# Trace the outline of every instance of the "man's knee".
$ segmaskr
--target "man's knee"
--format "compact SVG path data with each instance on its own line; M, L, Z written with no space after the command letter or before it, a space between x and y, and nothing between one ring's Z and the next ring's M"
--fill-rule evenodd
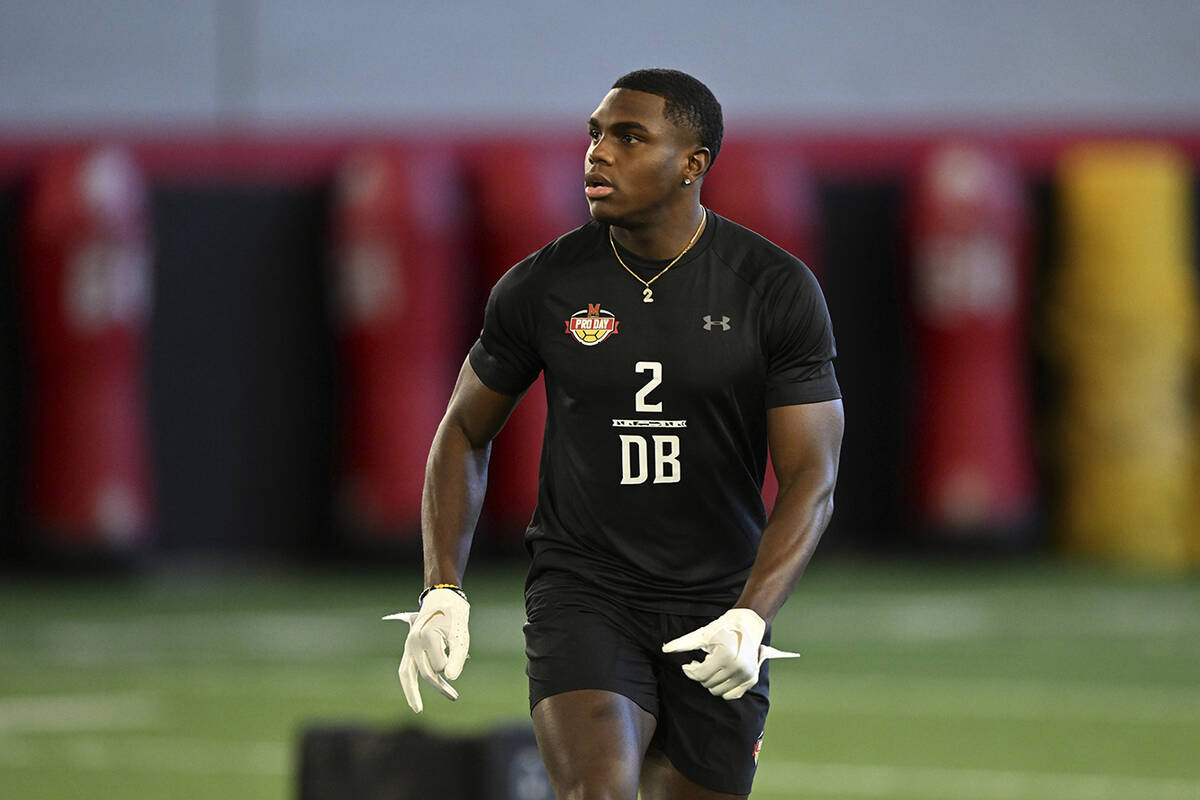
M637 800L637 788L636 783L631 787L625 782L621 781L611 782L593 778L582 778L562 786L555 785L557 800Z
M640 766L637 759L612 757L594 757L573 758L562 752L543 752L543 757L558 800L637 800Z

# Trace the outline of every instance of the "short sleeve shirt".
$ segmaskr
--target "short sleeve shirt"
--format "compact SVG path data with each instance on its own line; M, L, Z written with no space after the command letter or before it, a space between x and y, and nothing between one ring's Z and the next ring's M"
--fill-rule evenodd
M544 372L548 414L540 466L538 503L525 536L532 558L529 586L587 582L622 596L630 605L679 613L721 612L737 598L752 564L766 519L761 492L767 460L766 410L771 407L840 399L832 361L837 351L826 305L817 281L801 261L753 232L709 211L708 224L697 245L651 284L653 302L644 302L645 287L617 262L606 225L593 221L565 235L512 268L495 286L487 304L483 329L468 358L483 383L501 393L518 395ZM647 281L670 262L651 262L620 249L622 261Z

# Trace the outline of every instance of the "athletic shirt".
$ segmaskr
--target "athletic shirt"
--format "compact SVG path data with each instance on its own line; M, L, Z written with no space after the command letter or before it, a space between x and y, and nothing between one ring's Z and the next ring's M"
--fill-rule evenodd
M707 229L694 247L652 284L653 303L643 302L643 287L614 258L607 225L594 220L554 241L510 269L491 290L481 335L468 354L473 369L486 386L505 395L519 395L544 371L547 414L540 465L538 502L524 540L532 558L526 591L545 586L594 585L636 607L673 613L717 614L729 608L740 593L754 559L766 520L761 491L767 460L766 408L833 400L841 396L832 364L836 348L825 300L813 275L801 261L752 231L708 211ZM620 248L623 261L648 281L670 261L648 261Z

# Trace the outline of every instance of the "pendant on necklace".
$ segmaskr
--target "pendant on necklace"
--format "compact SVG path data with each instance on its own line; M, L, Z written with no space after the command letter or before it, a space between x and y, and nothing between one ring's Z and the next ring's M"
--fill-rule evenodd
M643 292L643 303L650 303L654 302L653 297L653 293L650 287L647 286Z

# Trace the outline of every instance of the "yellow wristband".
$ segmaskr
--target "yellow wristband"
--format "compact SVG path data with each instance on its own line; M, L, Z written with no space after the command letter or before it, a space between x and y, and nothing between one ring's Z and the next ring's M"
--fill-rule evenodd
M456 593L465 600L466 596L462 588L455 584L444 583L432 585L426 588L420 593L418 600L419 608L426 596L432 591L436 589L450 589Z

